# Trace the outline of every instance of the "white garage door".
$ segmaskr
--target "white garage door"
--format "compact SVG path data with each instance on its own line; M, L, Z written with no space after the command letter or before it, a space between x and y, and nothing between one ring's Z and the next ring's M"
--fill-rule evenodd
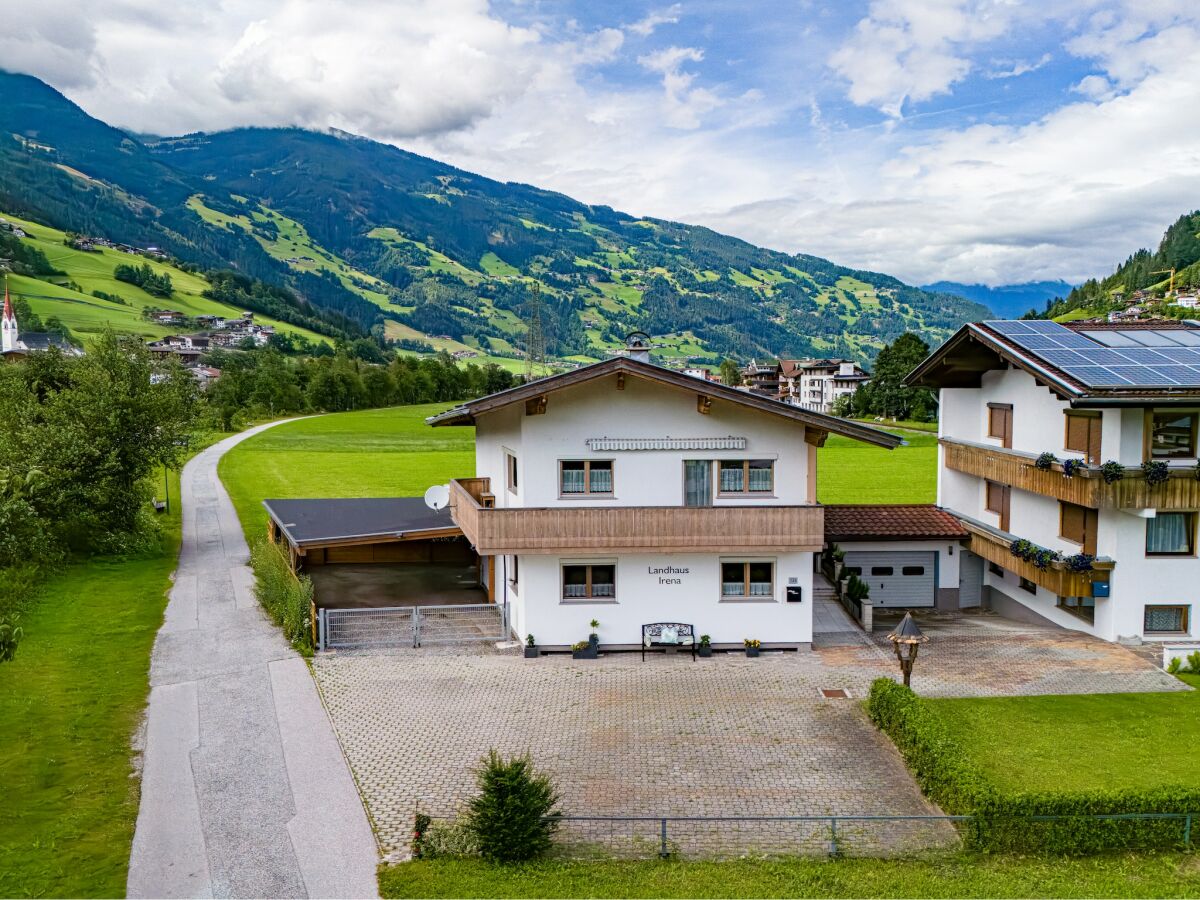
M933 607L936 599L936 551L846 551L844 565L869 585L870 599L875 606L892 607Z

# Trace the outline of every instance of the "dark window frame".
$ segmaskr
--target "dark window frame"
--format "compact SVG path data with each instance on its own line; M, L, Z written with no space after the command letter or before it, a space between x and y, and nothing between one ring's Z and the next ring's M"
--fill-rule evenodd
M598 560L594 562L560 562L560 601L566 603L604 602L609 603L617 602L616 585L617 561ZM579 568L585 570L584 589L584 594L579 596L568 596L566 574L568 569ZM613 589L611 594L595 594L595 585L611 583L603 581L595 581L593 570L601 567L612 568L612 579L611 584Z
M1185 635L1190 634L1190 604L1145 604L1143 618L1143 631L1148 634L1167 635ZM1161 610L1170 609L1179 610L1181 614L1181 628L1176 630L1162 630L1149 628L1147 622L1148 615L1151 610Z
M1196 554L1197 520L1198 516L1196 512L1190 511L1164 511L1157 514L1155 518L1146 520L1146 528L1144 542L1144 554L1147 559L1177 559L1194 558ZM1148 550L1150 526L1158 517L1180 515L1184 516L1187 524L1188 549L1184 551L1168 552L1156 552Z

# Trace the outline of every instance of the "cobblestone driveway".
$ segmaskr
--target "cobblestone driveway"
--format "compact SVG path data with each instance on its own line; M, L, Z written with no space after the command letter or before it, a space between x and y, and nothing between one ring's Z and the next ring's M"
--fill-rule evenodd
M768 655L753 661L732 654L695 662L685 655L656 655L643 662L635 655L613 655L589 663L556 656L532 661L509 655L458 655L412 651L393 655L321 656L314 661L316 676L386 853L403 851L417 804L432 815L452 815L473 792L472 770L490 747L507 754L530 750L538 766L552 774L561 793L563 811L581 815L679 815L936 814L923 798L891 744L873 728L855 700L820 700L819 688L843 688L862 698L870 675L827 669L814 653Z

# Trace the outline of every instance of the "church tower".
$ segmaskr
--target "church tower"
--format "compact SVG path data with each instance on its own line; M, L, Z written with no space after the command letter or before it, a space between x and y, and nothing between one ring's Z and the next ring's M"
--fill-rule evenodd
M18 324L12 307L6 277L5 282L5 293L2 319L0 319L0 352L8 353L19 349L19 339Z

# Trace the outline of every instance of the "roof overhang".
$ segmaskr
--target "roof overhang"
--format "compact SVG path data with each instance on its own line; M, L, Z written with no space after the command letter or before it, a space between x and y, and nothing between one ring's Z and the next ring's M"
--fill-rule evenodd
M261 501L271 520L288 543L300 553L319 547L370 545L462 536L462 531L452 520L447 510L437 514L425 508L422 498L340 498L334 499L283 500L269 499Z
M661 384L716 401L723 401L786 419L823 432L837 434L856 440L890 449L900 445L902 439L885 431L832 416L799 408L775 399L713 382L708 382L649 363L625 357L611 359L515 387L457 406L425 420L430 426L475 425L478 416L519 403L538 398L557 391L612 375L623 374Z

